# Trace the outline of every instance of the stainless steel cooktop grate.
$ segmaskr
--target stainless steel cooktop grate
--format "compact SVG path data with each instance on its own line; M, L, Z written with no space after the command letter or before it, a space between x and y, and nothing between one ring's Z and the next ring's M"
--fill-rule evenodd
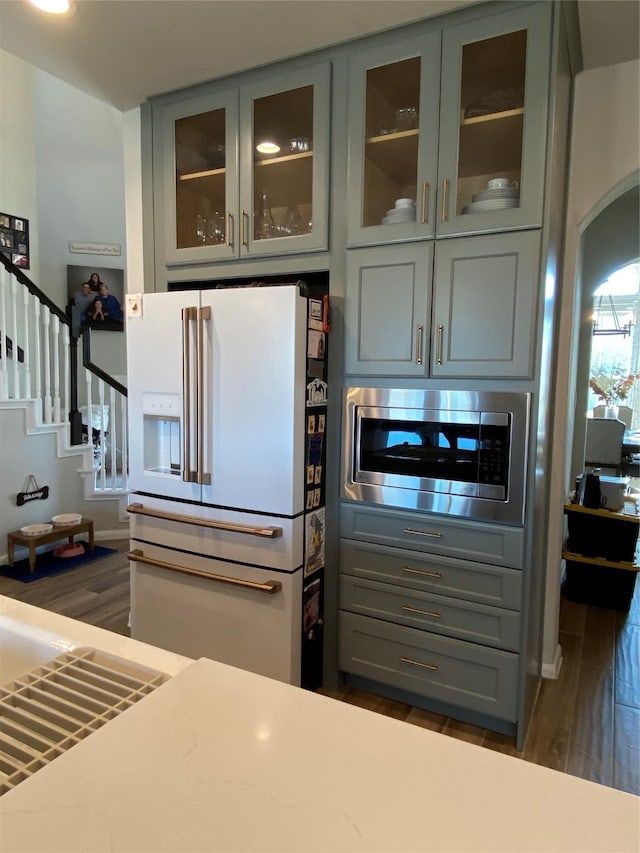
M169 678L164 674L93 649L81 648L59 656L0 688L0 796L10 790L154 690Z

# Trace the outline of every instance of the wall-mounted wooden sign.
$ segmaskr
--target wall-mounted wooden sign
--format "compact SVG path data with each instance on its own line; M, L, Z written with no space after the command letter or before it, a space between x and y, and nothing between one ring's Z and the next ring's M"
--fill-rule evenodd
M24 504L37 499L44 500L48 498L49 494L49 486L39 487L35 478L34 475L29 475L25 483L24 490L17 493L17 506L23 506Z

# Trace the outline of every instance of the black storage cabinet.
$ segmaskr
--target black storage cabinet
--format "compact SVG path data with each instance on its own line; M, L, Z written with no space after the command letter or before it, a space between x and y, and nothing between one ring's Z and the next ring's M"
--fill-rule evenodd
M564 509L568 519L568 535L563 553L566 563L566 572L562 590L567 599L591 605L625 611L629 609L633 597L637 574L636 553L639 525L639 518L622 512L610 512L606 510L589 509L575 504L567 504Z

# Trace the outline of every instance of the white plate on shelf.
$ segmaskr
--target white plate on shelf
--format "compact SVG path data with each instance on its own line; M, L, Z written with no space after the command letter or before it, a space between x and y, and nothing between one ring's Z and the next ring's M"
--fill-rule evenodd
M36 536L45 534L51 532L53 528L53 525L49 523L35 523L20 528L21 533L26 536Z
M473 202L463 208L462 213L484 212L519 207L519 199L507 199L497 200L492 200Z
M67 513L53 516L51 521L54 526L69 526L81 523L82 517L80 513Z
M383 224L392 224L412 222L416 220L415 210L394 210L387 213L380 222Z
M472 202L490 200L515 199L519 198L520 191L519 188L499 188L495 189L487 189L473 194L472 198Z

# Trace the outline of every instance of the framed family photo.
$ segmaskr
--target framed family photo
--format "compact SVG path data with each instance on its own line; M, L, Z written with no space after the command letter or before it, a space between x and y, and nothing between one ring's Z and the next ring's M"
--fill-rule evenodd
M67 272L68 302L77 306L80 310L81 326L104 331L124 331L123 305L124 301L124 271L120 269L68 265Z
M0 213L0 251L8 257L14 265L24 269L30 269L29 248L29 224L27 219L4 213Z

